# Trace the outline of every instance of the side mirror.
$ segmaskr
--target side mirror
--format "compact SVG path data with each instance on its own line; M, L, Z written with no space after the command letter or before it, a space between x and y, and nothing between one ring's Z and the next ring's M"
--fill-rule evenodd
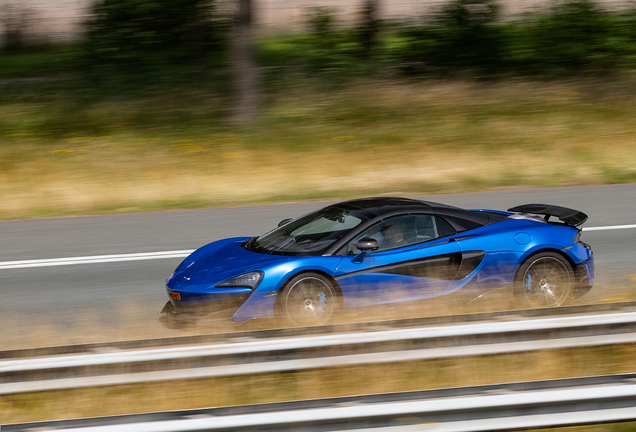
M281 227L293 221L293 219L292 218L288 218L279 222L278 227Z
M359 240L356 244L357 250L358 248L361 252L372 251L379 249L379 242L375 239L368 237L364 237Z

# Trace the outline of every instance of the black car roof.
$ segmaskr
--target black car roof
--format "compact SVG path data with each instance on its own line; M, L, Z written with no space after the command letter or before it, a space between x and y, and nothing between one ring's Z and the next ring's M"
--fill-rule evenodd
M360 210L371 213L375 216L386 217L401 214L405 214L417 212L429 212L462 218L473 221L481 225L487 225L490 221L488 215L483 212L470 211L457 207L429 201L423 201L414 199L398 197L371 197L346 201L330 206L340 208L346 210ZM501 216L495 219L501 220Z
M367 210L377 215L381 215L399 209L403 209L417 207L424 207L430 210L431 206L427 203L420 201L406 198L392 197L373 197L371 198L364 198L342 202L334 205L341 208L358 209Z

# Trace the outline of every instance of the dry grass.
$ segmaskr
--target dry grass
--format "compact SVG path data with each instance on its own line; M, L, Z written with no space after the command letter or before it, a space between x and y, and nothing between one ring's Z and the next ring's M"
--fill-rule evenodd
M461 359L423 361L359 367L339 367L322 370L265 374L253 376L218 378L89 389L82 389L0 397L0 417L4 423L83 417L232 405L365 394L499 383L630 372L635 372L633 358L636 353L636 347L631 344L607 348L595 348L560 350L504 355L472 357Z
M12 332L7 332L0 341L0 351L16 349L135 340L203 334L224 333L276 328L283 324L273 319L266 319L250 321L241 326L233 326L231 322L216 324L208 322L176 329L162 326L157 308L150 308L142 299L138 299L119 304L97 305L83 305L80 310L52 311L27 312L21 311L17 314L5 313L0 316L0 328L11 328ZM464 308L458 306L457 301L442 299L407 303L402 302L347 312L335 320L341 323L348 323L449 315L514 309L516 305L508 291L500 290L487 296L484 300L473 303Z
M0 328L11 329L0 338L0 350L6 350L92 343L100 343L192 335L235 332L276 328L282 324L272 319L254 320L237 327L229 323L216 323L205 322L199 325L175 329L163 326L159 319L158 308L149 308L143 299L130 299L122 304L83 305L79 309L65 310L63 314L58 310L21 311L14 313L7 311L0 316ZM418 302L400 302L356 310L347 311L335 320L334 324L455 315L464 315L488 312L511 311L521 308L527 308L526 304L513 296L509 286L483 295L477 300L466 303L468 299L442 297ZM578 300L573 300L570 305L610 303L636 301L636 279L632 276L623 281L597 282L594 289L587 295Z
M194 329L178 331L167 329L159 323L159 310L149 307L141 300L120 303L112 304L105 307L84 305L76 310L43 310L38 312L22 310L15 314L8 311L0 316L0 327L10 329L0 340L0 350L6 350L109 342L147 339L188 335L203 331L203 329ZM207 326L204 333L211 333L229 331L225 329L217 329Z
M636 422L625 422L627 423L605 424L594 425L584 426L577 426L561 428L540 429L552 432L633 432L636 428Z
M446 193L507 187L556 186L626 182L636 180L636 152L632 149L636 138L636 86L626 81L613 84L577 81L552 83L510 82L491 84L468 82L405 83L367 82L329 91L308 84L271 97L260 123L248 129L214 126L183 130L173 116L195 116L196 107L173 107L169 99L155 102L162 125L126 125L126 121L145 109L141 104L95 103L90 109L108 135L83 136L81 132L63 139L43 138L27 126L50 113L44 108L26 103L0 105L0 115L6 114L0 148L0 217L11 218L215 206L309 198L344 197L383 193Z

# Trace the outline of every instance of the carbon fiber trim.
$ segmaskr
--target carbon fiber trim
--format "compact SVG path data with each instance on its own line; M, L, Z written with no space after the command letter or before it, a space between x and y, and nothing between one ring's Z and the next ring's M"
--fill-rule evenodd
M361 274L378 273L442 280L457 280L462 279L470 274L479 264L483 259L485 255L485 251L468 251L464 252L458 252L402 262L389 265L375 267L341 275L335 278L336 280Z

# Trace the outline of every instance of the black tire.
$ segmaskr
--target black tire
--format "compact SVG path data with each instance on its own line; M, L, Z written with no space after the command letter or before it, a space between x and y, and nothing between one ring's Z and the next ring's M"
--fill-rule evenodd
M277 297L276 315L288 325L293 325L298 327L324 325L332 318L340 307L340 296L330 280L318 273L303 273L290 279L279 293Z
M551 252L542 252L531 256L520 266L515 279L515 290L518 296L534 308L545 308L558 307L565 303L575 286L574 273L570 264L564 257L557 253Z

